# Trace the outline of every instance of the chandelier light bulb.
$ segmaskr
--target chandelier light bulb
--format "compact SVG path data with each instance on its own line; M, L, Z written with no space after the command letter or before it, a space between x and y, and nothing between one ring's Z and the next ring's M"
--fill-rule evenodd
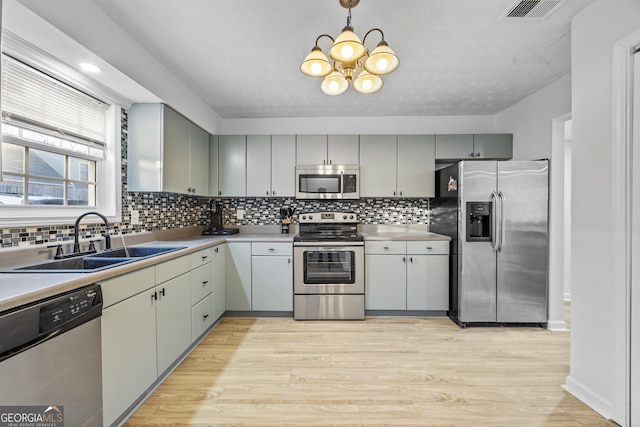
M348 45L346 45L342 47L341 52L343 58L350 59L353 55L354 51L352 46Z
M376 66L377 70L381 71L385 70L388 66L388 60L384 58L381 58L376 61Z
M320 63L314 62L315 63L311 64L311 70L313 74L317 76L320 75L320 74L322 70L322 66Z

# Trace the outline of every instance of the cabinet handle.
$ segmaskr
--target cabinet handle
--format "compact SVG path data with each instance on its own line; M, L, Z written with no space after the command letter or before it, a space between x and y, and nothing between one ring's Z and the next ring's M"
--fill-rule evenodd
M207 259L208 258L208 254L207 256L203 256L201 257L203 261Z
M403 195L403 193L401 190L399 193L400 197L404 196Z
M432 251L434 249L431 247L427 247L425 248L429 251Z
M396 196L396 192L395 189L393 192L393 196Z
M208 281L203 281L202 284L203 287L207 285L205 284L208 284L209 281L207 280Z
M469 153L469 157L472 158L476 157L475 156L475 154L476 153L473 152Z
M275 249L273 248L269 248L268 251L271 252L275 252Z
M275 197L276 193L274 189L272 192L272 196L273 194Z
M266 194L267 197L269 195L269 191L268 190L265 192Z
M153 292L155 293L151 294L151 297L152 303L153 301L158 299L157 292Z
M160 292L159 292L161 296L163 296L164 298L165 294L165 288L162 288Z
M288 258L288 264L291 264L291 260L292 259Z
M390 248L388 246L386 246L382 248L384 249L382 250L388 251Z
M476 153L476 158L480 158L481 157L481 153L479 152Z
M404 257L402 259L404 264L405 262L406 264L406 257Z
M214 247L214 252L217 253L219 252L219 248L217 246L215 249Z
M411 257L410 256L409 260L412 264L413 262L413 258Z
M209 316L210 315L207 314L203 315L203 320L206 320Z
M223 195L222 194L222 190L219 190L218 193L219 196Z

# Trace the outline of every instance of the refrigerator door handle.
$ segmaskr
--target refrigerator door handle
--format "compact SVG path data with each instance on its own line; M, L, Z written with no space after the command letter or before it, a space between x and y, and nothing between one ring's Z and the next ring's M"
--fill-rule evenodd
M500 240L499 234L500 230L498 226L499 224L497 213L498 213L498 206L497 208L499 196L497 192L493 191L491 196L492 206L492 221L491 228L492 226L491 239L492 252L497 252L499 249L498 245Z
M500 237L497 248L498 251L501 251L502 247L505 242L506 238L505 233L506 235L505 215L506 199L503 193L499 190L498 195L500 202Z

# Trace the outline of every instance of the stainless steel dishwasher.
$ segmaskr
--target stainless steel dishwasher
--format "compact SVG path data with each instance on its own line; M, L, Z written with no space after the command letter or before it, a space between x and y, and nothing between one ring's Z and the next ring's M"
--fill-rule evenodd
M91 285L82 288L0 313L0 406L0 416L27 419L27 417L42 417L53 422L46 425L67 426L102 426L101 328L102 296L100 285Z

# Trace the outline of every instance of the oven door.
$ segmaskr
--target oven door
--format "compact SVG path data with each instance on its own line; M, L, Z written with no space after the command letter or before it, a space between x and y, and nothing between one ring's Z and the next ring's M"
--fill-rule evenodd
M294 247L294 294L364 294L364 246L340 243L334 243L306 244L302 243Z

